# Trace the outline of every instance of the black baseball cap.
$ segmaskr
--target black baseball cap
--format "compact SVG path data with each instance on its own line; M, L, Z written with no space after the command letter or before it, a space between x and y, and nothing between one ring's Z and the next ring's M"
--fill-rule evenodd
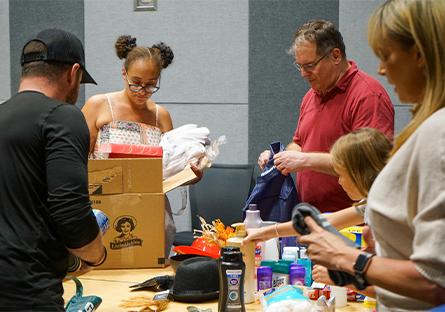
M32 62L39 61L57 62L61 63L70 64L78 63L83 69L83 74L81 83L90 83L97 84L96 82L88 72L85 67L85 56L82 42L72 33L59 29L53 28L44 30L38 33L35 38L28 41L24 46L21 57L21 65ZM46 46L46 51L42 52L35 52L24 54L23 52L26 46L33 41L38 41Z

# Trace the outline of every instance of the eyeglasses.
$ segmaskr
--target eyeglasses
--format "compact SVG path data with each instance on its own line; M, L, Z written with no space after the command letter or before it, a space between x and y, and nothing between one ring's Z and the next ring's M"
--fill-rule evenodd
M311 72L315 70L315 68L321 60L325 58L331 51L329 51L326 53L317 60L311 63L309 63L301 65L295 62L293 64L297 69L297 70L301 72L302 70L302 69L306 72Z
M126 78L130 91L135 92L135 93L140 92L143 90L147 93L155 94L160 88L161 76L159 76L156 86L150 85L145 85L145 86L138 84L131 83L128 78L128 74L126 74Z

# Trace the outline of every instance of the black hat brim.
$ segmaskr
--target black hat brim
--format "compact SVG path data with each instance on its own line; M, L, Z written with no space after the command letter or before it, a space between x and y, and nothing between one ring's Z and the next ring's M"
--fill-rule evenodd
M96 82L88 72L86 69L83 69L83 73L81 83L84 84L89 83L97 85L97 83Z

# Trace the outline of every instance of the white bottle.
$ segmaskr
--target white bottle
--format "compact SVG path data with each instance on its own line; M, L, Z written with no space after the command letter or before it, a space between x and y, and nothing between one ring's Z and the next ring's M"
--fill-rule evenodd
M265 241L264 251L262 255L262 260L265 261L278 261L279 259L280 242L278 237L275 237ZM266 227L268 226L275 225L276 222L272 221L263 221L263 223L262 227Z
M251 204L250 203L249 208L246 212L246 216L243 222L245 225L246 229L256 228L260 228L263 224L263 220L261 219L260 212L257 208L257 204ZM255 249L255 266L258 267L261 265L261 260L262 262L264 257L265 243L261 242L256 244Z
M295 262L299 257L299 248L295 246L287 246L283 248L282 260L289 260Z
M245 225L242 223L237 223L232 225L232 227L235 227L235 236L230 238L226 242L226 246L230 246L239 247L242 253L243 257L243 261L245 264L244 292L244 303L250 303L254 302L255 298L255 294L257 283L256 275L255 258L255 243L252 242L242 245L243 238L247 236Z

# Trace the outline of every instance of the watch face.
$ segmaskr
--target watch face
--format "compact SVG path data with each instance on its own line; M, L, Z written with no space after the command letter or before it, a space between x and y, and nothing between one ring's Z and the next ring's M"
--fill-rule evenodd
M357 258L355 263L353 267L355 272L358 273L363 273L366 267L369 260L373 255L368 253L361 253Z

